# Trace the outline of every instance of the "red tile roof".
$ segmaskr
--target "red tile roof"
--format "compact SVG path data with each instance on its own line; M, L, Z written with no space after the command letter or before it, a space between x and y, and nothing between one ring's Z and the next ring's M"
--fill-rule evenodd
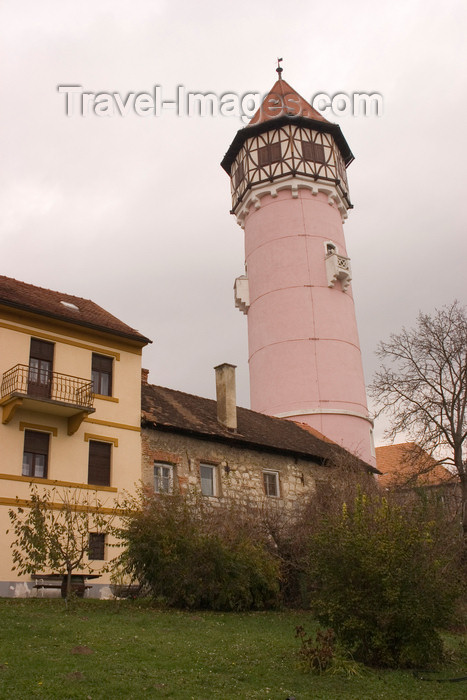
M62 320L74 324L88 327L132 339L144 344L151 342L150 340L109 313L92 301L64 293L54 291L29 284L0 275L0 304L6 306Z
M321 463L334 460L338 454L340 458L348 454L344 449L328 440L317 431L292 421L273 417L240 407L237 408L237 431L229 430L217 421L217 401L166 388L142 383L142 404L143 418L142 425L151 428L194 435L199 437L259 449L268 450L300 456ZM362 469L374 471L373 467L361 462Z
M275 83L257 111L248 124L250 126L263 123L269 120L284 116L300 116L319 121L329 124L330 123L316 110L283 79L279 79Z
M377 467L381 474L378 478L378 483L385 488L397 486L433 486L455 481L456 477L443 466L436 463L436 460L415 443L407 442L408 443L395 444L376 448L376 457Z

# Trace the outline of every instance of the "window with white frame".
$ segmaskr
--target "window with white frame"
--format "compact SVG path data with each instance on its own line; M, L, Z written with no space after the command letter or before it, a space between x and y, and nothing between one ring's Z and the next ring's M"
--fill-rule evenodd
M154 491L157 493L172 493L173 489L173 465L168 463L154 461Z
M263 471L263 478L264 488L266 496L278 498L280 496L279 485L279 476L278 472L272 471Z
M203 495L208 496L216 496L218 491L217 482L217 471L215 465L200 464L200 470L201 490Z

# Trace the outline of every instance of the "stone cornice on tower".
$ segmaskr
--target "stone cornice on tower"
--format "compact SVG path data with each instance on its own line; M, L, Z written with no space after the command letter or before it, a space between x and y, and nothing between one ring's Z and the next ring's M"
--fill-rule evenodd
M348 217L348 204L337 187L331 182L325 183L317 182L296 176L291 180L290 178L274 183L267 183L251 188L246 194L240 205L234 212L238 225L243 229L245 225L245 220L252 207L257 210L261 207L261 201L264 196L269 195L274 198L278 196L278 192L285 190L290 190L293 198L297 198L299 189L307 189L314 195L321 193L325 194L328 198L328 202L330 206L335 206L340 214L343 223Z

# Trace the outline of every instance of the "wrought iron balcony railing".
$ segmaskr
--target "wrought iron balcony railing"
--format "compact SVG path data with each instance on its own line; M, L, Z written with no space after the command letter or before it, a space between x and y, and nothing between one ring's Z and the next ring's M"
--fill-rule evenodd
M9 396L19 396L43 400L49 400L72 405L85 409L92 409L93 403L93 387L91 381L85 379L33 367L18 364L3 374L1 389L1 398L3 399Z

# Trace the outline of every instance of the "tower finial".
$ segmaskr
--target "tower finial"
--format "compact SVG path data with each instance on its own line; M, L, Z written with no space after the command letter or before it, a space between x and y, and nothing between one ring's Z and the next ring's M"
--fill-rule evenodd
M283 69L280 64L283 60L283 58L278 58L277 61L278 66L276 69L277 74L278 72L279 80L283 79L282 78L281 75L283 71Z

